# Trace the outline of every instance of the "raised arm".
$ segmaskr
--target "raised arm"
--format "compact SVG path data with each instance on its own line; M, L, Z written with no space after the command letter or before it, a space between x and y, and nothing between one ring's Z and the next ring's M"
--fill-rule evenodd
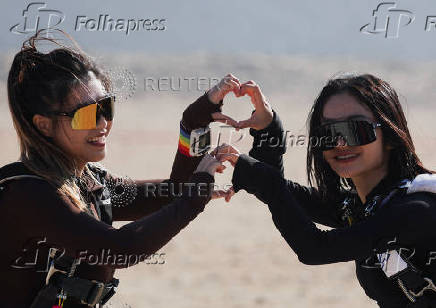
M113 217L113 221L128 221L135 220L152 213L158 210L173 200L175 196L180 194L179 188L181 184L186 183L191 176L193 172L197 167L203 156L195 157L191 157L184 150L180 140L179 145L173 162L171 174L169 179L161 180L134 180L137 190L137 196L131 203L126 206L120 207L113 207L112 211ZM223 99L226 94L239 88L239 82L233 75L227 75L215 86L187 107L183 113L181 123L188 133L193 130L198 128L207 127L212 121L220 121L235 126L236 122L228 116L222 114L221 110L223 103ZM156 193L151 193L151 187L157 192L171 188L171 193L160 194ZM107 180L111 177L109 174Z
M258 85L253 81L249 81L241 85L240 95L248 95L255 109L249 119L240 122L240 128L250 128L250 133L253 137L253 144L251 149L249 155L257 160L265 163L279 171L280 175L284 176L283 156L286 151L286 136L281 119L276 111L272 109L269 103ZM304 186L292 181L287 180L287 186L302 207L314 222L333 227L339 227L343 225L341 220L335 207L332 207L332 203L323 201L315 188ZM228 193L230 196L240 188L235 187L231 193ZM224 152L230 152L234 151L227 148L221 150ZM239 176L243 177L248 175L243 173ZM258 196L261 200L263 196Z
M395 204L390 207L381 208L376 215L369 217L364 221L354 224L350 227L336 229L325 231L318 229L302 208L290 189L286 180L273 168L246 155L240 155L235 165L235 169L232 181L236 189L244 189L248 192L254 194L262 201L268 204L274 222L283 237L298 256L299 260L306 264L323 264L348 261L367 257L374 253L376 247L384 249L379 246L380 240L387 238L407 238L412 234L425 233L426 228L430 228L434 222L435 214L433 209L425 202L413 200L403 201L399 204ZM409 221L421 221L418 225L407 223Z

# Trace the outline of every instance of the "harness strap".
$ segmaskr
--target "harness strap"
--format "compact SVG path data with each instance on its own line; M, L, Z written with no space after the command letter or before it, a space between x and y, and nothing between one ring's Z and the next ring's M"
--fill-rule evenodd
M104 283L94 280L89 280L72 276L74 270L72 270L72 265L76 260L65 255L61 256L56 256L56 249L51 256L53 263L46 277L46 289L52 291L47 299L52 299L56 296L52 296L56 289L62 289L65 293L79 301L83 304L93 307L97 304L104 305L114 294L119 283L118 279L114 278L108 283ZM4 178L0 180L0 192L5 188L4 184L9 181L22 179L25 178L32 178L46 181L47 180L39 176L27 174L21 174ZM40 296L48 296L45 293Z
M80 301L83 305L84 304L91 306L91 307L97 304L104 305L115 293L116 288L119 283L119 279L113 278L109 283L105 283L94 280L90 280L77 277L70 277L60 272L55 272L50 279L50 283L66 291L68 295L73 297Z
M407 263L407 268L388 278L396 280L400 288L411 303L417 303L418 298L422 297L425 291L432 291L436 292L436 287L433 281L429 277L424 277L422 272L408 260L407 261L401 258L400 251L396 250L398 255L397 266L402 261ZM380 206L384 205L389 201L396 195L400 193L403 194L407 194L411 181L402 181L399 186L390 192L382 201Z
M1 186L4 183L11 180L16 180L24 178L34 178L46 181L47 180L39 176L33 175L17 175L15 176L7 177L1 180L0 179L0 191L4 189L4 186Z

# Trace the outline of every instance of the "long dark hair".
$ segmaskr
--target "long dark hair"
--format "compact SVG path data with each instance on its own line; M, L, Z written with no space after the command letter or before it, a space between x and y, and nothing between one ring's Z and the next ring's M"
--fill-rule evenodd
M78 86L86 87L90 70L101 81L106 91L111 92L111 82L87 55L83 52L69 35L60 30L56 30L73 42L75 48L60 44L59 39L49 38L45 29L39 31L23 43L21 50L14 57L9 73L7 86L9 106L14 126L17 133L20 145L20 159L28 169L47 180L60 192L69 197L74 204L83 210L86 206L82 201L79 188L75 182L77 167L71 157L53 142L52 138L46 136L37 129L33 123L33 115L39 114L51 117L55 127L57 127L57 118L49 115L49 111L58 110L66 103L68 96L74 93ZM48 43L54 43L57 48L47 53L40 52L35 45L39 40ZM90 174L89 170L85 166L85 173Z
M309 139L315 138L314 131L320 124L324 105L331 96L344 93L351 95L359 102L370 109L378 122L382 124L381 128L385 142L395 148L391 152L388 170L388 176L394 179L412 179L417 175L423 173L435 173L423 167L423 166L415 151L414 145L407 126L407 122L396 92L387 82L370 74L357 75L353 74L349 74L331 79L326 84L314 102L308 117ZM351 179L341 177L333 171L323 157L322 151L309 144L307 148L307 162L306 166L309 185L313 186L314 179L318 189L323 197L334 196L345 189L355 188Z

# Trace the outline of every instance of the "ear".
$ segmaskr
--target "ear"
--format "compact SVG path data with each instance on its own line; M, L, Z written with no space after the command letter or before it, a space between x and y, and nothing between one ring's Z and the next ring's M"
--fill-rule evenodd
M37 114L36 113L33 117L33 123L38 130L44 135L48 137L52 137L53 133L53 126L52 119L48 118L48 117Z

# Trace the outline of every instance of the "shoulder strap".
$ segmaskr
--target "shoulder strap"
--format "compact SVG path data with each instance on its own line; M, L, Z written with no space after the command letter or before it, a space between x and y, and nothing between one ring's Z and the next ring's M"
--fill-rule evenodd
M1 187L2 184L8 181L12 180L16 180L24 178L33 178L42 180L46 181L47 180L39 176L33 175L16 175L18 176L13 176L5 178L0 180L0 189L4 188L5 187Z
M0 191L4 189L4 184L12 180L18 180L24 178L33 178L42 180L46 181L47 180L42 177L37 175L30 171L21 161L17 161L17 162L10 163L0 168Z
M433 281L428 277L424 277L422 271L407 259L405 261L401 256L401 251L395 250L391 250L383 254L379 254L379 259L382 265L382 269L389 279L395 279L401 290L411 303L417 303L417 300L424 295L424 291L431 291L436 292L436 287ZM404 195L419 192L429 192L436 193L436 174L420 174L413 181L405 180L401 181L382 201L380 205L384 205L390 201L395 195L400 194ZM389 263L395 265L394 274L388 274L389 270Z

